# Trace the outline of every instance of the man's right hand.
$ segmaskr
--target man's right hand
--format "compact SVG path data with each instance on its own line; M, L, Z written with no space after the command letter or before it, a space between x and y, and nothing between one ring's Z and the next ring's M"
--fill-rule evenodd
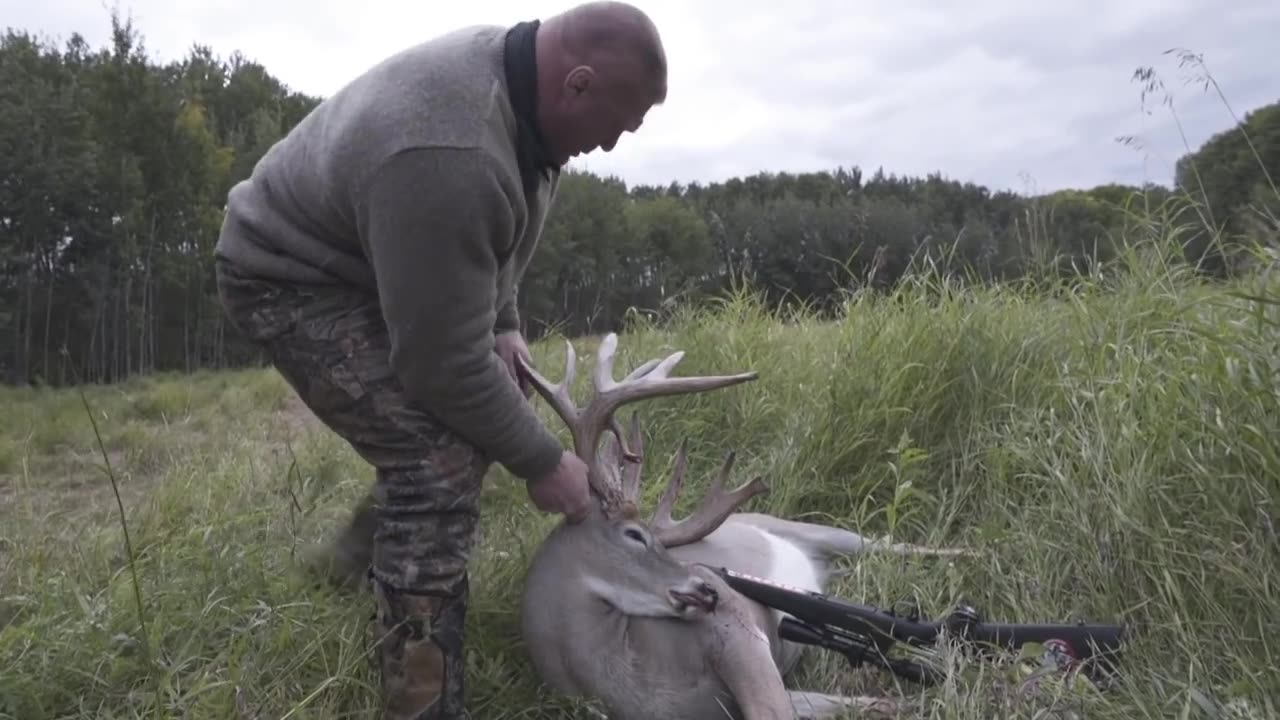
M570 523L577 523L586 517L592 501L588 483L588 466L575 454L566 450L562 454L559 464L546 476L528 482L528 494L535 507L545 512L554 512L564 514Z

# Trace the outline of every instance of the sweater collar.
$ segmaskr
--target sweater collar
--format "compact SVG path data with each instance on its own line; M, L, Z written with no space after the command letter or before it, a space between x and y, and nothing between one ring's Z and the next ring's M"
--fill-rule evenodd
M549 155L536 115L537 83L535 43L539 19L517 23L506 33L504 53L504 68L513 111L517 122L517 159L526 190L532 191L536 188L540 179L549 179L559 168Z

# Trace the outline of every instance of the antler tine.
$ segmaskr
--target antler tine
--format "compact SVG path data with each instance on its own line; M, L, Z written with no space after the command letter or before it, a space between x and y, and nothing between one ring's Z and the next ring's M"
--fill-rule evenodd
M650 523L656 530L673 524L672 511L683 487L684 478L687 467L687 439L682 439L678 448L674 466L667 485L651 517Z
M640 461L613 415L620 406L647 398L697 393L722 388L756 379L758 373L748 372L732 375L673 378L668 376L685 354L681 350L662 359L647 360L619 382L612 377L618 341L616 333L609 333L599 344L593 378L596 393L587 406L581 409L575 406L569 394L576 358L571 343L568 342L566 380L557 386L522 362L520 367L530 378L536 391L550 404L569 428L573 436L575 452L589 467L592 486L601 498L606 515L635 513L634 499L629 500L616 468L602 467L601 463L621 457L632 463ZM618 455L610 457L597 457L600 435L610 430L618 441Z
M616 418L611 416L609 422L609 428L617 440L619 447L620 458L629 462L636 463L641 460L638 450L633 448L633 442L625 437L621 425Z
M628 446L633 454L631 457L621 457L630 463L622 470L622 493L624 497L633 502L637 501L641 485L643 446L643 435L638 413L632 412L631 431L627 440L627 445L622 444L621 435L618 442L620 454L625 453Z
M713 532L731 513L754 496L770 491L768 485L758 476L731 491L725 490L736 456L732 451L727 454L708 494L695 512L679 522L672 522L671 512L683 481L686 464L685 444L682 442L676 466L667 489L662 497L651 523L657 538L665 547L674 547L694 542Z
M582 424L593 429L596 437L606 428L611 428L622 442L622 433L613 419L613 413L623 405L644 399L710 391L757 379L759 375L755 371L729 375L671 378L669 374L684 356L684 351L678 351L661 360L655 359L647 361L631 372L621 382L613 380L613 367L617 344L617 335L611 332L600 343L594 377L596 395L591 402L580 414ZM624 455L634 455L624 441L622 448Z
M661 362L661 358L655 358L647 361L636 368L620 382L623 384L630 382L648 373Z
M553 383L535 369L517 357L520 369L530 380L533 387L549 404L570 430L574 440L575 450L580 453L588 451L589 443L583 440L589 440L580 429L580 412L569 393L576 376L576 353L571 343L566 341L566 367L564 379L561 383ZM611 429L621 442L623 434L620 427L611 419ZM622 457L628 460L635 459L624 443Z
M556 413L574 434L575 442L577 438L576 426L579 419L579 412L569 392L575 379L577 359L575 351L571 342L566 341L566 366L564 378L560 384L553 383L517 355L516 360L521 372L529 378L533 387L551 406Z
M613 378L613 368L617 346L617 338L616 333L608 333L602 340L597 350L597 359L593 379L597 393L605 393L616 384Z
M564 378L560 383L553 383L517 355L516 360L519 369L530 381L536 392L545 399L571 432L575 452L589 467L589 482L594 493L603 500L605 507L610 509L617 505L616 490L611 484L610 476L600 472L595 460L597 435L573 401L570 390L576 377L577 356L571 342L566 341L566 366ZM625 457L627 453L624 445L621 449Z

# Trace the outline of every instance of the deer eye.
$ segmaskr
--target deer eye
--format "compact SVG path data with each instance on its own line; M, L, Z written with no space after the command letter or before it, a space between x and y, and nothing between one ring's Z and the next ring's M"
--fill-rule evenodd
M629 528L624 531L624 535L642 545L646 544L643 534L638 530L634 528Z

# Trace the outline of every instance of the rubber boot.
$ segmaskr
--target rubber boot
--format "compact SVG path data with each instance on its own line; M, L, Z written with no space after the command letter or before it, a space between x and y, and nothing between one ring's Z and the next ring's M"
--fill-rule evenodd
M464 627L467 599L467 584L464 579L454 594L447 596L398 592L370 577L377 612L372 622L383 696L383 720L471 720L465 708L465 688Z

